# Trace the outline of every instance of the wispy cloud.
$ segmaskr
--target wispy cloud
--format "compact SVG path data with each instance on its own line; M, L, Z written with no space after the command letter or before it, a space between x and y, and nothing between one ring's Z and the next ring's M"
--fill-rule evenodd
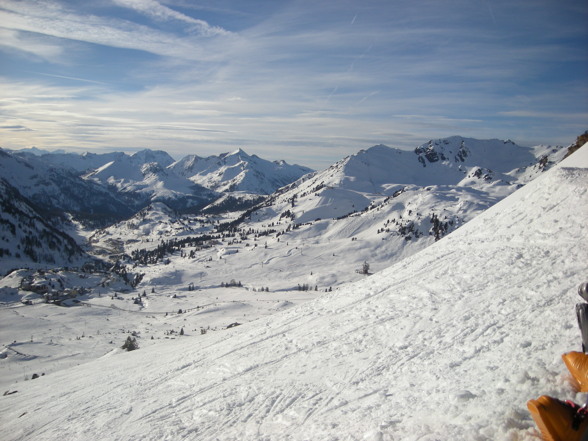
M0 27L0 47L10 48L17 52L23 52L28 55L32 55L47 60L56 61L60 59L63 53L63 47L60 45L52 44L42 39L37 35L25 34L12 29L8 29Z
M103 85L107 85L108 83L101 81L99 81L88 79L83 78L60 75L51 74L40 72L28 72L34 74L53 78L57 78L71 80L80 82L96 84Z
M207 36L212 36L222 34L227 34L228 32L220 27L216 26L210 26L206 21L193 18L170 8L154 0L114 0L114 3L124 7L130 8L145 14L150 17L160 20L175 20L192 25L201 34Z
M0 129L12 131L31 131L31 129L27 127L20 125L0 125Z
M207 59L210 53L202 48L207 42L195 36L186 37L160 31L148 26L111 17L103 17L72 12L56 3L31 1L27 2L19 2L11 0L5 0L0 6L0 26L9 29L29 32L50 37L96 44L117 48L132 49L153 53L158 55L200 60ZM205 37L228 34L219 28L211 27L204 22L196 20L192 24L197 25L200 30L199 37ZM12 44L15 49L20 49L18 42L7 40L5 44ZM147 4L144 9L148 11Z

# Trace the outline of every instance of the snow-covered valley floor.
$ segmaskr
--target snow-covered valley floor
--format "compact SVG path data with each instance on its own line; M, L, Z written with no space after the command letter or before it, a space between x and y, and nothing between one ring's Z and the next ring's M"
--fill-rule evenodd
M5 382L8 394L0 397L0 422L2 439L11 440L165 440L420 440L537 440L538 433L526 409L526 401L543 394L580 401L567 380L561 354L581 347L574 311L577 286L588 279L588 147L584 147L565 161L443 239L382 271L332 292L292 292L294 306L279 312L285 301L275 293L260 293L238 288L218 288L223 313L206 323L206 308L165 316L165 312L187 307L180 297L170 298L171 292L146 294L153 309L137 322L140 307L127 300L93 297L93 306L62 308L42 304L2 308L3 337L13 332L20 345L13 347L24 355L52 342L45 341L51 334L29 335L39 321L45 318L63 326L58 332L70 348L95 344L102 357L28 381L11 353L1 361L5 373L18 384ZM118 349L131 326L140 333L141 349L127 353ZM257 320L243 320L255 298ZM134 314L109 306L118 302L138 310ZM214 291L207 291L203 305L217 301ZM200 327L219 327L218 331L201 334ZM186 335L164 334L168 330L179 331L184 326ZM221 330L236 321L243 325ZM238 293L248 292L246 303ZM62 320L52 316L68 313Z

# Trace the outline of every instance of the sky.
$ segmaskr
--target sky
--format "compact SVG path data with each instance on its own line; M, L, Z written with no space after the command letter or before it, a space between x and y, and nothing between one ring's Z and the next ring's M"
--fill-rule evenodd
M522 145L552 144L569 145L588 128L588 2L582 0L205 0L0 0L0 147L14 149L33 147L77 152L134 151L145 148L164 149L177 159L189 154L205 156L241 149L271 160L280 159L318 169L378 143L409 150L431 139L457 135L485 139L510 139Z

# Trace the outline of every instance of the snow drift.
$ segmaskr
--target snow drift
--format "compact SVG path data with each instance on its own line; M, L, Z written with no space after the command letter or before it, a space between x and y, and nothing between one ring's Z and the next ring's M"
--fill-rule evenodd
M437 243L364 281L351 284L313 301L264 319L220 333L174 341L128 353L118 354L19 385L18 392L0 397L0 423L4 440L28 439L259 440L536 440L534 425L526 410L526 400L545 394L567 399L576 397L565 379L561 353L581 347L575 320L576 287L588 277L586 265L588 261L586 201L588 185L588 147L584 147L569 158Z

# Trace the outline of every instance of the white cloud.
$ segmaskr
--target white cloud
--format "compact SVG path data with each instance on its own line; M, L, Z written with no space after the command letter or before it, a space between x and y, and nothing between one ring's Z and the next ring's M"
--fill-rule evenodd
M189 24L195 26L199 33L205 36L223 35L229 33L220 27L215 26L211 26L205 21L193 18L182 13L165 6L154 0L114 0L114 3L124 7L130 8L145 14L153 18L160 20L178 20Z
M63 48L59 45L52 44L39 38L36 36L29 34L24 34L15 30L3 28L0 27L0 46L17 51L21 51L49 61L55 62L62 58Z
M210 41L202 35L185 37L159 31L144 25L109 17L103 17L73 13L57 4L49 3L50 8L43 2L18 2L6 0L0 4L0 26L13 30L30 32L51 37L109 46L116 48L135 49L159 55L191 60L205 60L216 57L211 51L207 51L205 47ZM216 28L211 27L197 21L205 36L218 35L229 35ZM13 45L17 49L21 48L17 45Z

